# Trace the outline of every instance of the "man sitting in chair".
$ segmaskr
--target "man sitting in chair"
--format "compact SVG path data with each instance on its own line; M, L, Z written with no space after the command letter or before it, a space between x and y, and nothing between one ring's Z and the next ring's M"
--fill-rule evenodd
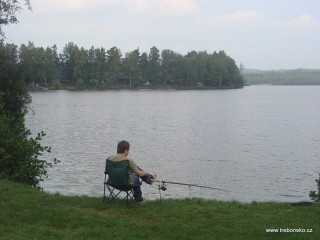
M144 181L148 183L149 184L151 184L151 179L155 178L154 177L146 172L139 168L132 159L127 157L129 153L130 146L129 142L128 142L124 140L118 143L117 148L117 154L108 158L109 160L114 161L119 161L128 160L129 162L129 184L135 187L133 188L134 192L134 198L136 202L142 202L143 200L141 188L141 183L139 179L139 176Z

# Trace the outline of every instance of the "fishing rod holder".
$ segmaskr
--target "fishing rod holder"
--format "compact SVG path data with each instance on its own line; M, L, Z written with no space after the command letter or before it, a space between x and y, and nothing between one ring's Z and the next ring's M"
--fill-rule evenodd
M163 185L158 185L158 187L160 198L160 202L162 200L161 195L161 191L166 191L167 189L166 185L163 183L161 184Z

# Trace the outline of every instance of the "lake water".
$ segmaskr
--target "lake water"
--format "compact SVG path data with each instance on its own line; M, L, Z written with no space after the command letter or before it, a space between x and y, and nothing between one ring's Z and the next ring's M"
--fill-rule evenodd
M213 190L177 185L167 185L168 190L162 193L163 198L177 198L196 197L221 200L258 201L299 201L308 200L309 190L316 190L316 180L320 171L320 86L251 86L243 89L231 90L179 91L148 90L132 91L128 90L114 91L87 91L83 92L59 91L33 92L30 110L26 118L27 127L34 133L43 130L47 135L43 140L43 144L53 147L50 157L57 157L62 162L49 170L49 177L41 184L45 191L71 195L101 196L103 192L104 166L106 157L115 153L117 142L124 139L131 143L130 155L139 166L163 180L204 185L226 190ZM150 200L159 199L158 187L143 184L142 188L145 198Z

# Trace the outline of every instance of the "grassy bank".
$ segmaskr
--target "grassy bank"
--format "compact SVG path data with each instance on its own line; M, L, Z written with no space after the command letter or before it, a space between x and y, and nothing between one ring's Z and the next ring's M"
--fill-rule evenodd
M256 203L244 204L236 202L229 202L209 201L193 199L179 200L152 201L138 206L133 204L127 207L125 203L103 204L101 198L87 197L75 197L47 194L23 185L13 183L0 179L0 239L238 239L320 239L319 217L320 213L320 204L294 206L288 203ZM272 228L277 229L312 229L313 233L270 233L265 231Z

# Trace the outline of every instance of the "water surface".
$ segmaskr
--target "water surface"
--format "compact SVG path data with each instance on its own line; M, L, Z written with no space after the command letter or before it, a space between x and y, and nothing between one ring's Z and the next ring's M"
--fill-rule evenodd
M128 140L131 144L130 156L144 169L164 180L198 184L224 189L229 191L209 190L168 184L168 190L162 193L162 197L171 198L199 197L213 199L249 201L298 201L307 200L309 191L317 189L315 181L320 170L319 158L320 154L320 86L251 86L243 89L233 90L179 91L90 91L82 92L60 91L33 92L31 110L26 119L27 126L35 133L42 130L47 133L43 143L52 147L52 157L56 157L62 162L49 171L49 177L42 185L46 191L70 195L80 195L101 196L103 188L105 158L115 153L117 142L124 139ZM144 184L142 188L146 199L159 199L157 187Z

